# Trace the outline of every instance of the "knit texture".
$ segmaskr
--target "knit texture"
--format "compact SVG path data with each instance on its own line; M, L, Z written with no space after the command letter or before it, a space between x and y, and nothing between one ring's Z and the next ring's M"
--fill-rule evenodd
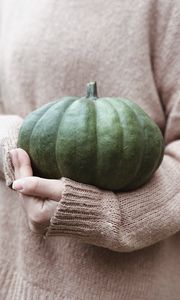
M135 191L130 193L121 193L103 192L94 187L78 183L68 179L64 179L65 189L62 199L59 203L57 211L55 215L51 220L51 225L46 235L57 235L61 234L68 235L74 235L87 242L90 242L95 245L105 247L115 251L127 252L146 247L166 238L179 231L180 225L179 214L180 216L180 189L179 185L180 175L180 166L176 170L176 162L169 159L168 165L175 169L169 179L169 168L163 165L160 170L146 186ZM172 190L172 185L178 187L177 191ZM162 197L163 191L167 197Z
M19 117L13 116L2 116L0 121L2 122L0 129L1 135L1 146L0 144L1 151L2 165L3 173L5 180L7 186L11 187L12 184L15 179L14 174L14 170L11 161L11 159L9 151L13 149L17 148L17 143L19 130L21 125L22 125L23 119ZM3 130L5 134L3 138Z
M179 60L180 46L180 2L176 0L172 2L159 0L141 1L125 1L113 0L110 5L108 0L91 1L43 1L19 2L12 0L1 0L0 5L1 18L0 55L0 172L0 225L2 229L0 237L0 298L8 300L70 299L141 300L179 300L180 290L179 282L180 272L180 184L180 64ZM115 193L63 178L65 188L61 200L45 234L40 235L30 231L25 214L18 200L18 193L9 188L14 178L13 170L9 156L9 150L16 147L19 129L24 117L34 109L54 99L67 95L83 95L87 81L97 80L100 96L116 96L131 99L141 106L159 126L164 136L166 146L164 159L159 169L148 183L135 191L123 193Z

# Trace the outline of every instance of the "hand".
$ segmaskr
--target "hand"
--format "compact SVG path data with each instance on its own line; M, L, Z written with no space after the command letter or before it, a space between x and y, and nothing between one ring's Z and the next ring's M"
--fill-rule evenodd
M61 198L63 190L63 184L62 180L45 179L43 178L33 176L30 159L28 155L24 150L20 148L15 149L10 151L13 166L14 166L15 179L16 179L13 183L12 188L19 192L19 198L25 211L27 215L28 221L29 226L32 231L38 233L42 233L46 229L49 224L49 222L55 211L58 203Z

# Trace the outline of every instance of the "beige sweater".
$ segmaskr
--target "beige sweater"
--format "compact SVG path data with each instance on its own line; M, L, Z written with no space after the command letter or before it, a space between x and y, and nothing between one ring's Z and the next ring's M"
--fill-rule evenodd
M127 0L63 0L59 1L33 0L0 0L0 157L0 167L1 171L0 190L0 300L62 300L176 300L180 299L180 143L180 0L159 0L135 1ZM116 193L103 191L95 187L77 183L64 178L65 191L50 225L45 239L29 230L25 214L18 200L18 194L7 186L12 182L13 177L7 149L16 147L18 129L25 115L48 101L66 95L84 95L86 83L91 80L97 80L100 96L119 96L133 100L138 104L152 117L162 130L166 142L165 154L162 164L151 180L143 187L129 193Z

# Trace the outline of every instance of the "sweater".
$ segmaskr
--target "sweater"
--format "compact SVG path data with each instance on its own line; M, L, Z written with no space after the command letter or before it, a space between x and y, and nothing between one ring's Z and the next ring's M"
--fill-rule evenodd
M0 266L0 299L7 300L98 300L180 300L180 275L180 143L180 63L179 59L180 47L180 1L156 0L141 1L119 0L94 0L28 1L0 0L0 7L0 122ZM50 101L65 96L84 96L86 82L97 80L99 96L120 97L132 100L142 107L145 111L157 124L163 133L165 144L165 155L159 168L151 179L145 185L134 191L121 193L103 190L93 186L76 182L64 177L64 191L61 199L47 229L45 237L29 229L25 213L20 204L18 193L9 187L13 181L13 170L8 151L17 146L17 138L19 129L25 116L33 110Z

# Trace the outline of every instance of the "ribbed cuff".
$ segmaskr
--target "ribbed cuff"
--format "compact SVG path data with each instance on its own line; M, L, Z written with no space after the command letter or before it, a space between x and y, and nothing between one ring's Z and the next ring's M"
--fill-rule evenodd
M21 127L23 120L24 119L18 118L13 120L11 126L9 127L7 137L3 138L2 143L2 153L3 167L3 171L5 178L6 185L11 188L12 186L12 184L15 179L14 173L14 169L11 161L10 152L11 150L16 148L17 146L18 136L20 127Z
M85 185L74 181L67 178L62 178L64 185L64 191L61 199L58 204L57 209L54 215L50 221L50 225L44 237L50 236L63 235L73 235L81 237L96 237L96 227L98 233L98 223L100 220L100 203L102 196L102 192L97 188L93 186L89 185Z

